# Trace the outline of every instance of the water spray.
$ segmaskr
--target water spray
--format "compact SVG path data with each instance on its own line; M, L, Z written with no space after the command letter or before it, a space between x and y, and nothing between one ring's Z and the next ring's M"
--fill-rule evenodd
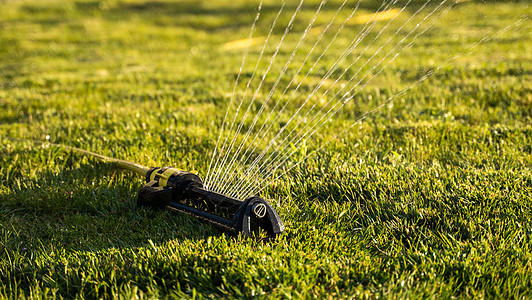
M265 199L258 197L249 197L244 201L215 192L206 188L202 180L195 172L191 172L171 167L155 167L149 168L136 163L109 157L78 148L58 144L48 143L45 144L67 149L97 159L115 164L119 168L128 170L143 176L147 184L138 191L137 206L160 210L165 209L190 215L204 222L212 224L226 232L236 236L260 238L266 240L273 240L284 231L284 226L279 216L272 206Z

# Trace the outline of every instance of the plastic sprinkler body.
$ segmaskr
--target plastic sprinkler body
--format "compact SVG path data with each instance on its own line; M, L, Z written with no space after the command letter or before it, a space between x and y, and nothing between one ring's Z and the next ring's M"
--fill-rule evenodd
M278 214L268 202L259 197L250 197L243 201L214 192L206 189L200 177L193 173L169 167L160 168L156 167L150 169L146 174L146 184L138 193L137 206L142 207L148 207L161 209L165 208L174 211L186 213L206 222L213 224L232 234L247 237L260 236L262 231L266 236L265 240L273 240L284 231L284 226Z

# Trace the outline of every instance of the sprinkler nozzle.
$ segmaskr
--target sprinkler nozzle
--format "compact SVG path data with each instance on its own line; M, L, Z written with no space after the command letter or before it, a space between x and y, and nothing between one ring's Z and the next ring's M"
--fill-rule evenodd
M234 235L241 235L245 237L259 236L263 232L267 235L266 239L274 239L283 232L284 226L278 214L267 201L259 197L250 197L243 201L211 191L205 188L203 182L199 176L193 173L169 167L161 168L156 167L149 170L146 174L146 185L139 191L137 205L141 207L148 207L160 209L168 209L174 211L186 213L199 219L215 225Z

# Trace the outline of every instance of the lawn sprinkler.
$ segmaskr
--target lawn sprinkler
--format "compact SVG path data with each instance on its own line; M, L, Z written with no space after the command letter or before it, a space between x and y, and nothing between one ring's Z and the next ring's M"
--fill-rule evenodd
M137 206L155 209L166 209L191 215L202 221L212 224L233 235L246 237L259 237L264 233L263 240L273 240L284 231L284 226L279 216L272 206L265 200L259 197L250 197L243 201L208 190L204 185L202 179L194 172L190 172L170 167L157 167L149 168L136 163L104 156L96 153L81 149L57 144L47 143L53 146L62 147L98 159L116 164L120 168L132 171L145 177L146 185L140 189L138 193Z

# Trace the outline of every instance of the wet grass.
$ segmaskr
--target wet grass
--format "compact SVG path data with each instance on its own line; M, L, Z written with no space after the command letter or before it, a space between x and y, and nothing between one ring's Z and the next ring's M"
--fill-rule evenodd
M286 233L277 241L269 244L237 240L187 216L135 209L136 191L143 185L142 179L62 149L41 147L11 139L42 140L48 135L51 140L152 166L167 165L206 172L244 49L226 50L222 44L247 37L256 5L246 1L6 1L0 3L0 297L112 298L117 297L294 298L431 298L531 298L532 143L532 40L525 24L481 44L473 54L462 55L405 94L325 146L317 154L268 187L261 195L270 200L286 224ZM482 1L460 3L372 82L315 137L299 147L289 163L293 164L351 123L353 119L405 88L452 56L466 50L469 45L506 27L532 11L527 1L500 2ZM264 15L258 25L257 35L265 34L278 8L276 1L265 1ZM317 76L304 85L297 96L302 99L319 80ZM298 40L289 37L280 54L288 56ZM375 2L365 1L360 8L367 14L375 8ZM302 11L310 17L318 3L314 1ZM324 59L325 66L339 54L333 50ZM318 23L335 12L331 4ZM346 29L356 34L361 27L353 24ZM257 55L261 47L253 47L250 55ZM267 79L265 85L272 87L274 79ZM307 24L299 23L294 26L299 30ZM295 5L288 1L287 12ZM287 107L295 112L296 104Z

